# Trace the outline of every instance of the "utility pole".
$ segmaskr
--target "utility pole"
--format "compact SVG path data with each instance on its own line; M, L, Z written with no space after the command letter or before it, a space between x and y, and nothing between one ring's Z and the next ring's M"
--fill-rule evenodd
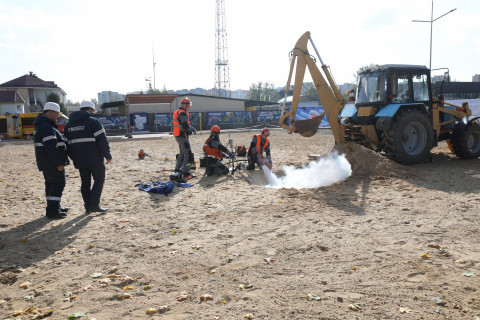
M456 8L451 10L448 12L440 16L435 19L433 19L433 0L432 0L431 13L431 19L427 21L425 20L412 20L412 22L426 22L430 23L431 30L430 35L430 59L429 68L431 71L432 59L432 46L433 28L433 22L452 12L456 10Z
M155 64L156 66L155 60L154 49L153 40L152 42L152 48L153 64L153 91L155 92L156 87L155 82Z
M216 0L216 25L215 38L216 42L215 53L215 72L214 95L231 98L230 81L228 59L227 36L225 16L224 0Z

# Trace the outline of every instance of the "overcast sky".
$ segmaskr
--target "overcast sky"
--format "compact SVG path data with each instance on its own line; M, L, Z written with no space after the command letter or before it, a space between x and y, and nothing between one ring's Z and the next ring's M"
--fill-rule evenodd
M173 90L201 87L208 89L214 87L216 0L138 0L134 1L72 0L0 0L0 84L32 71L45 81L53 81L67 93L67 98L74 102L97 97L97 93L108 90L125 93L147 89L146 77L153 79L153 49L155 53L156 70L155 87ZM329 65L338 84L353 82L357 69L365 65L393 63L429 65L430 35L430 23L415 23L410 20L431 20L431 0L404 0L400 1L370 0L327 1L313 0L225 0L225 8L231 90L248 89L252 83L268 81L279 87L284 86L288 77L289 61L288 54L304 31L311 31L312 38L324 62ZM453 9L458 9L433 23L433 45L432 68L449 67L452 79L471 82L473 74L480 74L480 0L434 0L434 19Z

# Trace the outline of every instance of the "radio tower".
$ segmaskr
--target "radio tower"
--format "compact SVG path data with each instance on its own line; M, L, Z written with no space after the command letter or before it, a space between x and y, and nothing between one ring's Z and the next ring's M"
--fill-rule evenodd
M216 27L215 38L216 42L215 57L215 76L214 95L231 98L230 83L228 60L227 35L226 28L224 4L224 0L216 0Z

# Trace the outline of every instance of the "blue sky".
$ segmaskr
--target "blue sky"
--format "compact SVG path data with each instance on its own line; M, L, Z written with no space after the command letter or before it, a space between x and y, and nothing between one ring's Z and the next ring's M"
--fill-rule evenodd
M109 90L124 93L147 89L146 77L153 79L152 52L154 48L156 65L155 81L156 87L174 90L199 87L212 88L214 83L215 53L215 0L130 1L74 0L0 0L0 84L33 71L43 80L54 81L67 93L67 98L73 101L96 98L99 91ZM429 65L430 23L414 23L410 20L430 20L432 0L382 1L378 0L348 1L291 0L225 0L226 21L231 89L248 89L252 83L268 81L279 87L286 84L289 65L288 54L299 37L306 31L310 31L323 60L330 67L338 84L354 81L354 74L358 68L373 63L397 63ZM476 0L434 0L434 19L455 8L458 9L433 23L433 43L432 68L449 67L452 80L471 81L473 75L480 72L480 2Z

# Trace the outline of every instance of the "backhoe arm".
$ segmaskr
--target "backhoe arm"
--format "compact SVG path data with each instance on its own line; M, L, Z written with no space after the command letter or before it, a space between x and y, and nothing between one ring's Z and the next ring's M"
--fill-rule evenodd
M280 126L292 132L300 133L303 136L309 137L315 134L322 119L326 113L336 143L345 143L344 133L338 123L338 115L343 108L345 103L326 65L324 65L318 53L322 65L322 69L328 81L328 84L313 60L308 51L307 45L309 39L316 51L316 49L310 37L310 32L307 32L300 37L292 51L292 58L288 80L285 90L288 92L295 63L298 65L296 67L294 88L291 111L283 114L279 121ZM317 92L324 108L325 114L306 120L295 120L295 118L305 73L307 66L312 78ZM290 115L292 127L287 126L283 121Z

